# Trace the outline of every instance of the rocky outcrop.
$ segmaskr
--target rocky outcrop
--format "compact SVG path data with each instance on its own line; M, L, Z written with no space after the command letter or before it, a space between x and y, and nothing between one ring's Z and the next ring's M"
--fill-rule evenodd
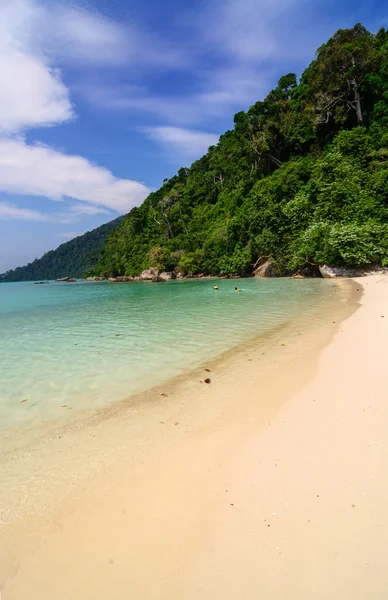
M319 265L319 270L323 278L351 277L358 277L370 275L383 274L388 274L388 269L381 267L377 265L368 265L357 267L333 267L326 265Z
M272 263L268 260L266 260L266 261L255 269L254 274L255 277L269 277L273 276L273 274Z
M115 277L112 277L108 278L108 281L115 283L117 283L130 282L134 280L134 278L130 276L119 276Z
M174 272L161 272L159 275L159 280L162 281L169 281L173 279L175 279L176 276Z
M152 281L156 279L157 282L159 275L159 270L154 268L150 268L143 271L140 276L140 280L145 281Z

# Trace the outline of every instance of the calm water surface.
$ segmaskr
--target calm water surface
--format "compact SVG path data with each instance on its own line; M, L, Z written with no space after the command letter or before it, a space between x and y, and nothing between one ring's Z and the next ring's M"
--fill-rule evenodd
M142 283L121 284L80 282L37 285L30 283L0 284L0 429L36 426L43 421L58 418L65 405L74 411L106 405L193 368L240 343L290 320L297 314L318 306L325 299L336 294L335 286L328 280L253 279L216 281L203 279L167 282L162 284ZM241 288L241 293L234 293L235 284ZM219 284L219 291L213 291L214 282Z

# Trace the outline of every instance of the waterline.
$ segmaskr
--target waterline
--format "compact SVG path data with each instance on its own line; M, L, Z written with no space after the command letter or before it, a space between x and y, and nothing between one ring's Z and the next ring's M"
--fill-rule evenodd
M242 291L239 295L234 292L235 282L230 280L218 280L219 290L213 290L214 280L193 280L156 284L108 284L104 283L54 284L36 287L32 284L3 284L0 288L0 393L1 429L10 431L16 428L38 428L41 422L66 418L66 413L102 407L167 380L188 370L192 369L243 342L287 322L303 312L319 307L322 301L335 297L337 287L327 280L245 279L237 282Z

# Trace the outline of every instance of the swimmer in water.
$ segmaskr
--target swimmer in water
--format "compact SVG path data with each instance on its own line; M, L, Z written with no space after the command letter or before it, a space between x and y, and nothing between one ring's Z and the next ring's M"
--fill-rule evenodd
M218 290L219 289L217 285L214 285L213 288L213 290Z
M242 291L239 289L241 288L236 287L235 286L235 291L238 292Z

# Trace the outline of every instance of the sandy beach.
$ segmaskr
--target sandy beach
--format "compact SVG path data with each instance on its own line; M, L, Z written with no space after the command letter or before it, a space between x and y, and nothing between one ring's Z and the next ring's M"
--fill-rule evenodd
M13 499L17 514L4 511L0 550L0 588L3 600L129 600L185 600L221 598L225 600L345 600L382 600L388 597L387 549L388 545L388 462L386 358L388 354L388 277L376 276L335 284L344 287L337 314L327 313L327 320L314 330L279 331L268 341L256 342L192 375L190 380L176 381L172 387L156 389L140 403L111 409L111 413L92 418L63 432L53 431L49 441L20 452L1 466L8 482L19 461L36 469L35 458L44 449L48 458L41 473L42 486L51 491L39 497L39 480L35 483L36 494L24 493L15 475ZM58 463L65 466L62 484L58 485ZM83 463L90 465L82 478ZM198 383L209 376L211 384Z

